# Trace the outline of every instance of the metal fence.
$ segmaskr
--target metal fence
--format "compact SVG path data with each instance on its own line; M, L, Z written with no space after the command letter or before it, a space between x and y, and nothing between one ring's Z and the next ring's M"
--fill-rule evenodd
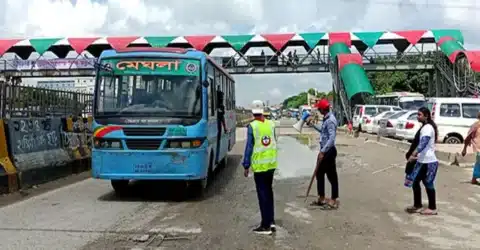
M0 81L0 112L1 118L26 117L54 117L77 116L86 116L91 114L93 105L93 94L59 90L33 87L29 86L22 86L10 81Z

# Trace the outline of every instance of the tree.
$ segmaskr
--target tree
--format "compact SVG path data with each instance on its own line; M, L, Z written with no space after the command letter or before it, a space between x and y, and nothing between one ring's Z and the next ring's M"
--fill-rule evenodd
M371 82L376 94L383 94L389 92L403 91L412 92L426 93L428 89L428 82L431 81L429 72L425 71L386 71L384 72L368 72L368 76Z
M307 94L315 95L315 89L311 88L306 91L307 92L302 92L296 95L286 98L283 102L283 107L288 108L298 108L299 106L307 104ZM328 98L333 96L333 91L331 91L327 93L322 92L318 92L316 93L316 97L323 98Z

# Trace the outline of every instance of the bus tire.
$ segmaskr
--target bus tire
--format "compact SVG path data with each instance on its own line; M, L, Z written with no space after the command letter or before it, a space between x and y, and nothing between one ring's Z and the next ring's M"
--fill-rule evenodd
M225 168L226 168L226 167L228 164L228 154L223 158L225 159L222 159L219 163L219 167L220 169Z
M198 180L190 181L188 186L187 187L187 192L189 197L196 198L200 198L204 196L206 192L208 187L211 183L211 181L213 177L213 163L214 165L213 153L210 157L208 170L207 171L207 175L205 178Z
M129 190L129 180L111 180L111 184L116 194L121 196L127 194Z

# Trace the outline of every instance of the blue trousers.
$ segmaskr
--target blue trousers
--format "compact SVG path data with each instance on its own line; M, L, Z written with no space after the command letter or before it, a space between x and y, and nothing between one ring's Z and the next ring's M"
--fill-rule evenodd
M476 157L476 161L473 167L473 174L472 178L478 179L479 177L480 179L480 153L477 153Z
M265 228L270 228L271 225L274 224L274 198L272 185L273 183L273 178L275 170L274 169L264 172L254 173L254 178L256 186L257 194L258 198L262 221L261 222L261 226Z

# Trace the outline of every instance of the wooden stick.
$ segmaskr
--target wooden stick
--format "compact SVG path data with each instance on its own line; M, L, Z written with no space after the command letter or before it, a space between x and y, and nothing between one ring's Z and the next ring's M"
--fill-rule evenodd
M319 165L318 159L318 155L317 157L317 163L312 176L308 187L306 193L304 202L306 202L309 196L309 194L311 190L312 185L315 178L320 164Z

